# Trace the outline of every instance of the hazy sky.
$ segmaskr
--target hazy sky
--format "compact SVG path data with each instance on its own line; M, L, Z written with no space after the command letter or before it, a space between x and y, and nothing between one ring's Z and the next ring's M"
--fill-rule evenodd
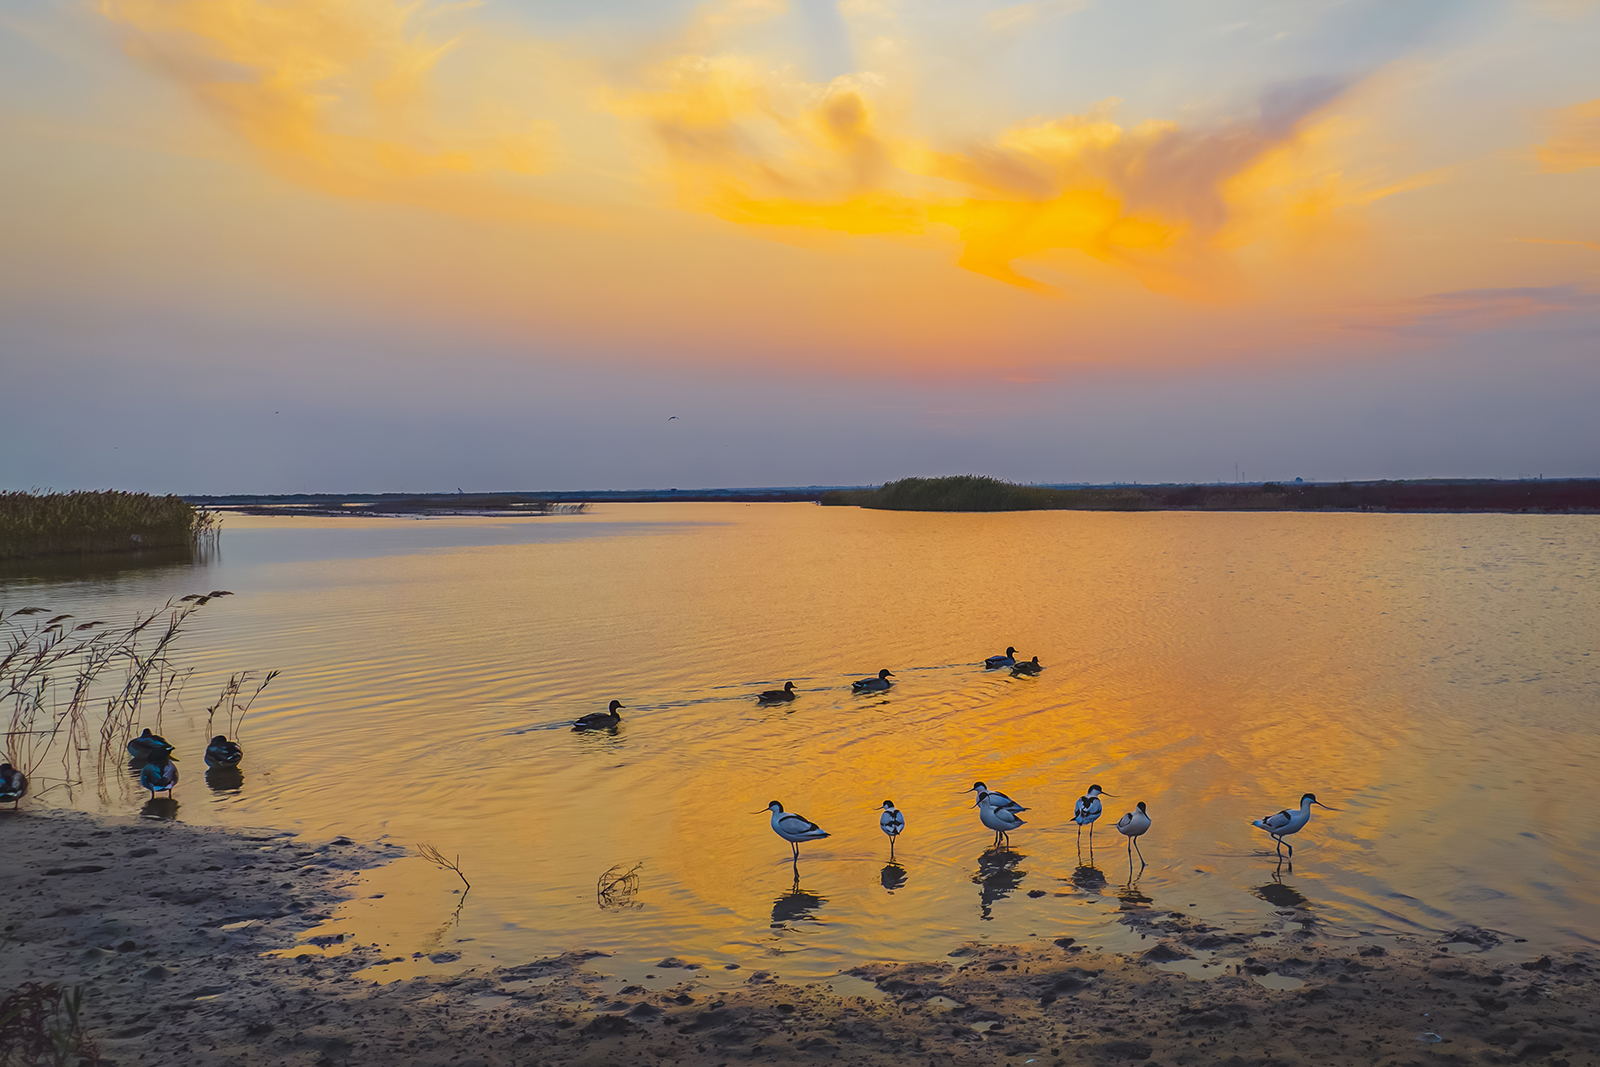
M875 482L911 474L975 472L1033 481L1600 475L1600 4L1591 0L1032 0L841 0L485 0L6 0L0 23L0 488L133 488L185 492L552 489Z

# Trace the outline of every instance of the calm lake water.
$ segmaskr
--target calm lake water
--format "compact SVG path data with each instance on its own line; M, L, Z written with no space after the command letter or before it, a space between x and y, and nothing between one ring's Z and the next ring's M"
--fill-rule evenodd
M795 505L604 505L583 516L437 520L229 518L217 553L202 564L0 572L0 603L117 618L188 592L233 589L197 614L179 658L198 673L162 726L184 757L178 819L434 846L459 858L474 886L457 915L457 880L413 855L366 876L362 896L329 924L409 958L392 975L593 948L615 954L606 970L640 975L665 955L807 980L868 960L937 958L966 940L1069 936L1110 949L1127 947L1119 893L1221 921L1261 921L1302 898L1333 934L1445 931L1470 922L1529 939L1531 948L1600 940L1600 806L1591 799L1600 765L1600 517L1299 514L903 514ZM282 670L246 720L243 788L214 793L203 778L204 711L230 670ZM1318 812L1281 873L1253 820L1310 792L1342 811ZM1031 807L1008 852L994 853L964 789L980 778ZM834 836L802 848L798 878L763 809L772 798L818 822ZM1069 820L1074 800L1093 782L1112 792L1092 856ZM600 907L596 879L612 865L639 865L636 907ZM1131 871L1114 819L1142 799L1155 822ZM1037 679L983 672L980 661L1012 644L1047 667ZM616 698L628 707L616 734L574 735L566 724ZM875 808L891 797L909 820L891 865ZM848 682L887 666L899 680L888 694L852 695ZM759 708L753 694L792 679L800 695L791 705ZM103 807L93 788L28 802ZM110 809L138 813L144 796L128 787ZM460 961L408 960L415 953L461 953Z

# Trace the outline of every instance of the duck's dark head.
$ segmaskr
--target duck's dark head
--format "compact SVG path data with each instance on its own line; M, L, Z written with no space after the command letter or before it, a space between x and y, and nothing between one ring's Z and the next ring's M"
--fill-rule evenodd
M618 710L624 707L618 700L613 699L609 705L609 713L614 716L617 716Z
M1145 802L1138 802L1136 806L1139 812L1143 814L1147 814Z
M1005 653L1007 657L1015 657L1016 649L1012 646L1007 646Z
M787 692L791 692L794 690L795 686L792 681L785 682L784 690Z
M141 737L144 738L150 738L153 736L152 732L150 728L144 728Z
M884 679L893 676L892 672L886 668L879 671L879 679Z
M8 776L14 772L14 769L10 763L0 764L0 775Z
M212 738L210 743L213 745L224 745L228 743L227 739L225 735L217 735Z

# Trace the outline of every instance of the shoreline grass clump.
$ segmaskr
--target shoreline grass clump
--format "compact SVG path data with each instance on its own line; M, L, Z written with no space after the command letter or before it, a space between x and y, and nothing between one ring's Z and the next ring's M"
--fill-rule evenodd
M134 551L195 546L219 533L221 519L216 513L195 507L180 497L110 490L45 493L16 491L0 492L0 559Z

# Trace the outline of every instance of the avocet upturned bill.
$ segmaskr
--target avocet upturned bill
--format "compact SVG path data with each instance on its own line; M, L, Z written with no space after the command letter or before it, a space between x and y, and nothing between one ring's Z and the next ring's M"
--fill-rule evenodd
M798 845L802 842L818 840L831 836L828 832L824 831L816 824L795 813L786 813L781 803L773 799L765 809L771 812L771 827L776 834L791 844L795 861L798 861Z
M996 806L985 801L993 795L981 790L978 795L977 806L980 819L984 826L994 831L996 836L992 847L1009 846L1009 832L1018 828L1025 824L1016 811L1004 806Z
M885 668L880 670L877 676L858 680L852 683L852 689L857 692L880 691L889 689L893 683L887 680L894 675L889 669Z
M988 789L984 782L978 781L970 788L961 792L974 792L978 794L977 804L1008 810L1016 814L1029 809L1017 803L1004 793Z
M1014 675L1036 675L1043 669L1036 654L1030 661L1020 661L1013 664L1011 669Z
M165 791L171 797L173 789L178 781L178 770L173 761L177 758L170 755L159 761L146 763L140 773L140 783L143 788L150 790L152 801L157 792Z
M1104 796L1111 797L1115 795L1104 792L1098 784L1090 786L1087 792L1075 803L1074 820L1078 824L1080 839L1083 825L1090 826L1092 846L1093 828L1094 824L1102 815L1103 807L1099 797Z
M794 685L793 681L787 681L782 689L765 691L758 695L758 702L765 703L788 702L794 700Z
M985 661L985 670L993 670L1013 666L1015 662L1016 649L1008 645L1004 654L987 657Z
M7 763L0 763L0 803L11 801L16 808L28 790L29 784L27 776L20 770Z
M1287 843L1284 838L1298 832L1310 822L1312 804L1334 811L1340 810L1323 804L1317 800L1314 794L1308 792L1302 796L1299 810L1284 809L1279 812L1253 821L1252 825L1267 831L1277 843L1279 855L1284 845L1288 845L1289 857L1293 856L1293 846Z
M618 700L612 699L607 713L592 713L575 720L572 727L573 731L584 731L594 729L602 729L613 728L619 724L622 718L618 712L625 707Z
M1117 830L1128 838L1130 866L1133 852L1138 850L1137 838L1149 830L1152 824L1144 802L1139 802L1136 807L1136 811L1125 814L1118 822ZM1138 852L1142 868L1145 864L1141 851Z
M891 844L891 859L893 858L895 841L905 828L905 820L903 815L895 806L892 800L884 800L881 806L880 828L889 837Z

